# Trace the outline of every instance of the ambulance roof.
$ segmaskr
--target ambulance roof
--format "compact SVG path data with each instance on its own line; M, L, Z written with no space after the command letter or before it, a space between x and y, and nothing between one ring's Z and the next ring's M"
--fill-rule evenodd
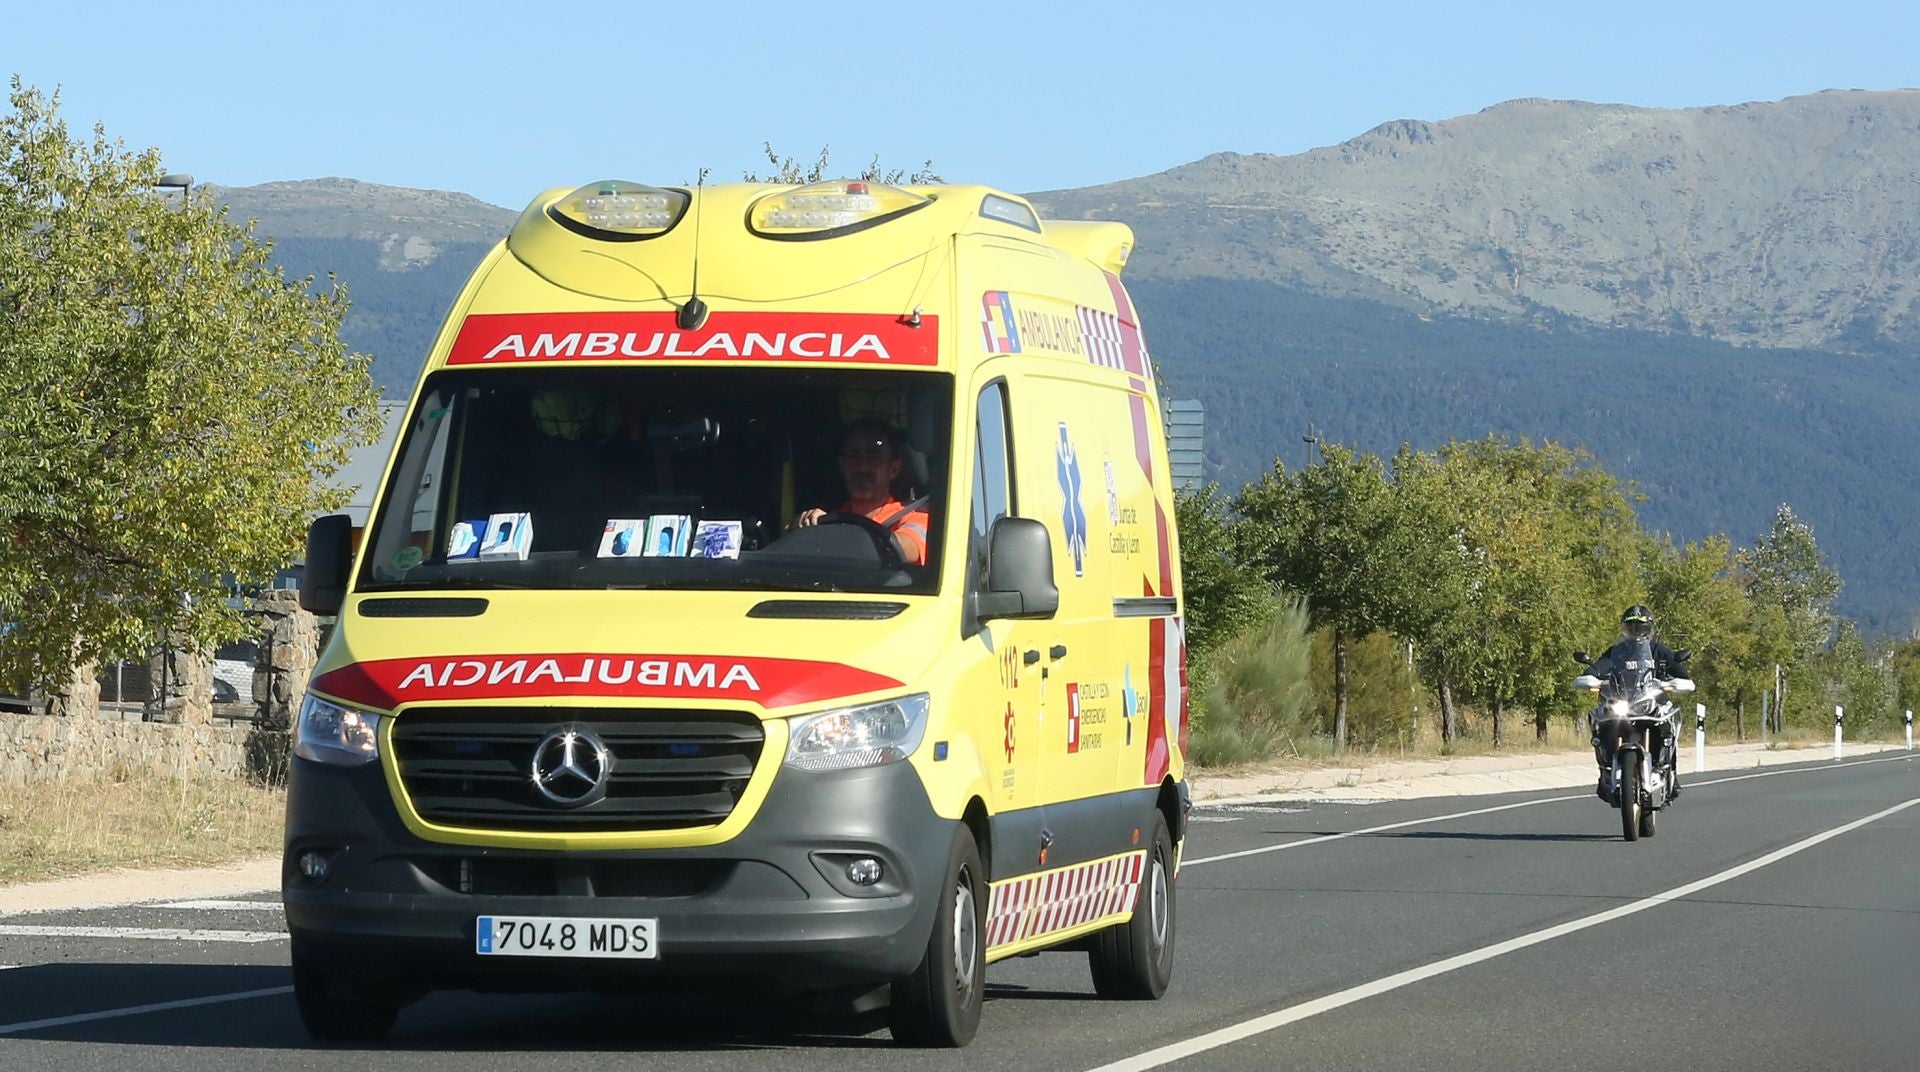
M989 291L1009 288L1006 276L1028 280L1046 294L1074 293L1131 321L1116 281L1134 242L1130 228L1118 222L1044 221L1025 198L980 185L902 187L853 179L792 186L741 183L659 188L619 179L545 191L529 204L509 233L504 250L482 266L456 309L455 332L430 365L501 365L535 361L734 360L934 367L946 364L936 331L922 330L924 321L980 315L977 296L970 313L956 309L956 238L983 241Z

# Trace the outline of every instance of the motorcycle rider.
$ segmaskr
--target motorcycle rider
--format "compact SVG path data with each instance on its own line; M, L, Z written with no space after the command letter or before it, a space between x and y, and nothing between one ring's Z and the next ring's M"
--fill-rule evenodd
M1646 605L1636 604L1623 611L1621 618L1622 637L1589 665L1586 673L1603 680L1632 659L1640 643L1649 643L1655 664L1654 674L1663 679L1689 678L1685 652L1677 653L1652 636L1656 620ZM1654 744L1659 766L1670 773L1673 798L1680 796L1680 785L1677 773L1677 746L1673 724L1670 720L1657 734L1658 739ZM1590 717L1595 732L1593 742L1595 757L1600 769L1597 795L1604 800L1612 800L1610 748L1598 735L1598 709Z

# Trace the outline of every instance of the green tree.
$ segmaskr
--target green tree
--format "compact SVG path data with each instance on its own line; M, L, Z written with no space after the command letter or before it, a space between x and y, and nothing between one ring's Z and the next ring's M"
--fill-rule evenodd
M1408 537L1406 575L1415 581L1401 589L1391 611L1389 628L1413 646L1421 676L1434 685L1439 702L1442 742L1451 743L1458 735L1460 723L1454 688L1475 680L1483 664L1472 630L1475 601L1486 582L1487 561L1484 549L1469 544L1467 506L1473 501L1471 484L1457 466L1449 468L1436 453L1415 451L1403 444L1393 460L1395 511Z
M1455 688L1484 702L1492 715L1496 746L1505 740L1507 710L1521 706L1534 712L1537 733L1544 739L1550 713L1576 713L1580 701L1566 689L1570 653L1605 628L1630 587L1639 532L1623 487L1585 454L1553 443L1541 445L1492 438L1447 443L1428 459L1403 451L1395 466L1408 527L1427 536L1413 538L1410 614L1400 621L1405 637L1416 645L1424 671L1439 685L1444 736L1451 734Z
M131 152L96 128L89 140L70 136L57 102L15 79L11 83L11 112L0 118L0 399L0 669L0 677L43 683L63 678L76 661L139 650L160 632L207 646L241 631L222 578L261 579L298 556L307 521L344 501L344 492L322 486L355 447L378 432L377 399L365 356L347 353L337 334L348 302L342 288L286 279L269 264L269 249L208 204L153 192L162 172L158 151Z
M1274 591L1257 570L1240 565L1235 556L1233 524L1226 501L1212 484L1200 489L1181 489L1176 496L1177 525L1180 536L1185 632L1191 662L1199 664L1225 641L1273 617Z
M1884 641L1870 641L1862 636L1856 624L1850 620L1841 620L1834 643L1825 656L1824 674L1828 687L1827 700L1844 708L1847 737L1864 740L1884 734L1900 721L1894 710L1899 698L1899 683L1892 663L1891 646Z
M1736 737L1744 741L1746 704L1771 688L1773 664L1785 657L1777 614L1769 615L1765 607L1752 601L1739 580L1739 563L1727 536L1718 535L1678 548L1665 539L1648 539L1641 566L1647 604L1656 612L1660 637L1670 646L1692 652L1689 669L1711 714L1732 710Z
M1334 741L1336 749L1346 748L1349 687L1347 660L1348 642L1366 637L1394 619L1393 596L1403 588L1405 528L1398 523L1394 502L1381 459L1337 445L1323 445L1321 462L1289 475L1280 463L1259 482L1245 488L1234 507L1243 520L1236 529L1240 560L1263 570L1268 583L1306 596L1313 629L1330 629L1335 683Z
M1894 676L1896 688L1896 701L1903 720L1905 711L1920 709L1920 637L1912 637L1895 645L1890 655L1890 667Z
M1836 619L1831 606L1842 584L1837 574L1825 565L1810 525L1797 518L1789 505L1781 504L1767 534L1738 558L1748 596L1758 604L1777 611L1776 623L1782 630L1781 642L1786 653L1780 694L1775 696L1775 724L1782 726L1793 675L1809 666L1814 656L1825 648L1833 634Z

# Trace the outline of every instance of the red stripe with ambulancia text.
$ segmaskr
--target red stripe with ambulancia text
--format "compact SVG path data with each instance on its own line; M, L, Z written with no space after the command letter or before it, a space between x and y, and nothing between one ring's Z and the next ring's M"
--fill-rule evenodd
M748 700L773 709L902 687L898 680L842 664L794 659L668 654L567 653L563 654L484 655L389 659L355 663L319 674L312 680L311 690L350 704L386 711L406 703L572 696L619 698L708 699Z
M938 363L938 317L926 314L913 320L891 314L716 312L699 329L681 329L673 312L578 312L570 313L476 314L465 318L447 359L450 366L566 362L811 362L928 367Z

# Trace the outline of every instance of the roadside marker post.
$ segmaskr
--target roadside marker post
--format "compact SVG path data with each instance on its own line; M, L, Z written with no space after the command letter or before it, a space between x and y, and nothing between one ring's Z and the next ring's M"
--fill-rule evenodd
M1843 706L1836 705L1835 710L1834 733L1834 749L1833 758L1839 761L1842 757L1842 747L1844 710Z
M1907 748L1910 752L1914 749L1913 738L1913 713L1911 709L1905 711L1905 731Z
M1706 723L1706 708L1704 704L1696 704L1696 732L1694 756L1695 761L1694 768L1696 774L1704 771L1705 727Z

